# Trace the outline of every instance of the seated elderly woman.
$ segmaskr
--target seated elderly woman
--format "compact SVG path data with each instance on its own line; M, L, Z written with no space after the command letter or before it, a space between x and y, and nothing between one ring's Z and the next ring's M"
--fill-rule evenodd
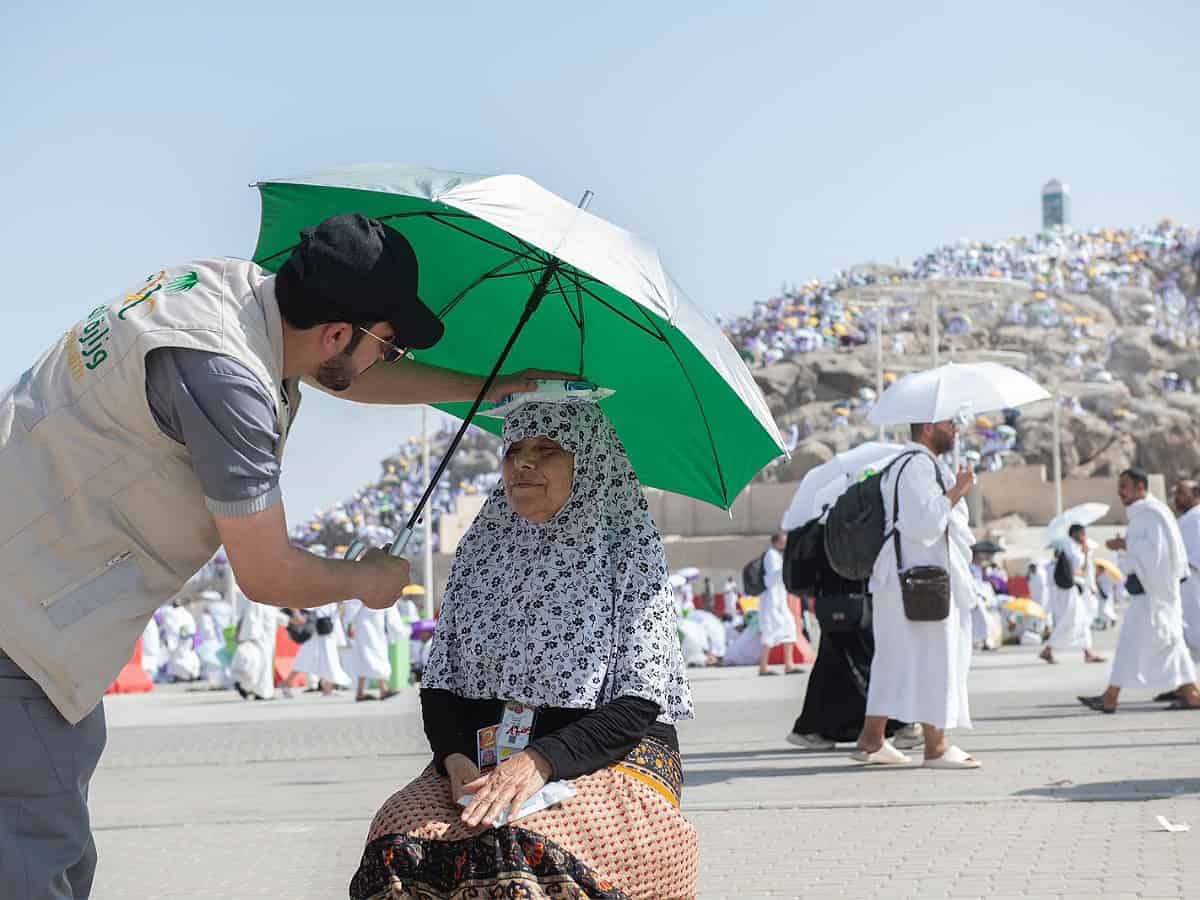
M676 632L676 617L662 542L620 441L599 407L589 402L527 403L505 418L502 480L458 548L422 683L421 700L425 730L435 755L425 772L389 799L375 816L350 893L352 898L581 897L686 897L695 895L698 835L678 810L682 775L674 722L692 717L692 702ZM577 793L560 803L493 828L501 811L515 812L550 781L567 780ZM465 809L456 801L474 795Z

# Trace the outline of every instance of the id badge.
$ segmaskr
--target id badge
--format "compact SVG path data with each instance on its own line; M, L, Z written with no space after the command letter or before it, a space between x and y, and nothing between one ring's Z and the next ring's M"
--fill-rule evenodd
M497 737L500 762L522 751L528 744L531 738L536 711L535 707L508 700L505 706Z
M477 730L477 767L481 773L485 773L498 765L497 744L498 725L491 725Z

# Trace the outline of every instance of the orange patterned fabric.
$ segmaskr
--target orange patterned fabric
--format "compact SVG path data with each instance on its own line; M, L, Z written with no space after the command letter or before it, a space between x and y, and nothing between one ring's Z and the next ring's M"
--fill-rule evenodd
M466 828L459 818L462 808L452 801L447 780L430 768L383 804L370 827L363 862L351 886L351 897L375 900L494 897L549 898L687 898L695 896L698 859L698 835L658 784L653 786L610 767L571 781L578 794L561 804L518 821L515 825L481 831Z

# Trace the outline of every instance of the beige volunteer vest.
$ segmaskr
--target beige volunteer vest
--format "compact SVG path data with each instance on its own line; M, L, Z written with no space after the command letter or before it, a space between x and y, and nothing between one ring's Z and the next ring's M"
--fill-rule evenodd
M0 398L0 647L40 685L65 718L74 724L90 712L127 661L150 615L213 555L220 542L186 449L161 433L148 406L145 382L145 356L160 347L183 347L225 354L242 362L259 377L275 401L284 437L300 398L292 382L287 403L281 401L283 342L273 276L249 261L211 258L159 272L112 303L95 306Z

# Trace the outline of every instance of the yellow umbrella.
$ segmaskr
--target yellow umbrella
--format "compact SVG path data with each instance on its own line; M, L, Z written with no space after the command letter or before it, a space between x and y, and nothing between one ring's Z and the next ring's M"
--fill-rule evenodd
M1118 567L1111 561L1106 559L1097 558L1093 561L1098 571L1097 574L1101 571L1105 572L1117 581L1121 581L1123 578L1122 574Z
M992 420L985 416L979 416L976 420L976 427L980 428L989 429L994 427Z
M751 596L741 596L738 603L743 612L757 611L759 605L759 598Z
M426 593L423 586L415 584L410 584L403 589L402 596L422 596Z
M1041 605L1029 598L1020 597L1012 599L1004 604L1004 609L1011 612L1036 617L1046 618L1046 613L1044 609Z

